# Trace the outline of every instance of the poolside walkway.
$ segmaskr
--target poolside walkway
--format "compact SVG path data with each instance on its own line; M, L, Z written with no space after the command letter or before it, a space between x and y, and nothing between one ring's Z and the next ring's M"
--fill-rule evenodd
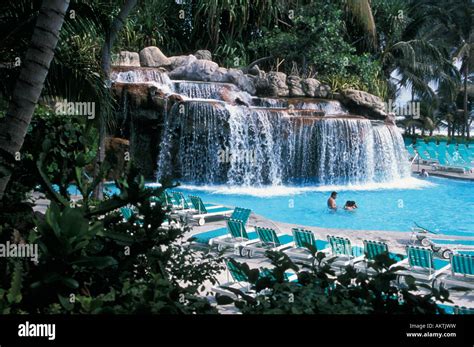
M317 227L310 227L293 224L272 221L262 216L252 213L248 222L249 226L257 225L263 227L271 227L277 231L291 235L291 229L294 227L303 227L314 232L316 238L326 240L328 235L333 235L347 237L351 240L352 244L362 246L364 239L382 241L388 244L390 251L396 252L405 253L405 246L411 243L411 233L408 232L340 229L325 228ZM470 307L474 307L474 291L451 291L450 296L455 305ZM245 258L235 255L231 252L227 252L224 256L233 258L239 262L244 262L248 264L250 268L271 267L270 262L264 257ZM194 225L190 232L186 234L186 239L195 234L224 227L226 226L225 220L219 219L210 220L203 226ZM432 238L474 240L474 237L463 237L439 234ZM221 284L229 281L229 274L225 271L217 276L217 278ZM220 313L238 313L233 307L219 307ZM212 286L210 283L205 283L206 290L211 290ZM208 294L208 299L214 303L214 298ZM474 250L474 246L470 246L466 247Z
M391 251L405 253L405 246L411 243L411 233L398 231L366 230L337 229L298 225L273 221L262 216L252 213L247 224L253 226L270 227L280 232L291 235L291 229L294 227L303 227L314 232L316 238L326 240L327 235L336 235L350 238L353 244L361 246L364 239L383 241L387 243ZM225 220L216 218L207 220L204 226L195 225L191 229L185 236L186 240L195 234L224 227L226 226ZM270 263L265 257L243 258L228 252L224 256L235 258L237 261L246 263L252 268L269 267ZM466 292L456 292L452 291L451 297L456 304L461 306L474 307L474 294L472 291ZM42 194L34 193L35 204L34 210L44 213L49 205L49 201L42 196ZM440 234L433 237L434 238L474 240L474 237L447 235ZM220 283L228 282L230 278L228 273L225 271L216 276ZM219 307L220 313L238 313L235 308L230 306ZM210 291L213 286L211 283L205 283L206 292ZM214 297L208 294L207 297L211 302L215 301ZM74 196L74 200L80 198ZM469 247L474 250L474 246Z
M470 181L474 182L474 171L469 173L461 174L463 173L450 172L446 171L436 170L430 165L423 164L419 164L415 162L415 163L412 164L412 172L418 174L420 173L422 169L425 169L428 173L429 175L434 176L448 178Z

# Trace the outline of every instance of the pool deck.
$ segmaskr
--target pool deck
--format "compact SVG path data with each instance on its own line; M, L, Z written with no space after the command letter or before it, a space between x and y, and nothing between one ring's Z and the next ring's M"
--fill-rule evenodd
M362 246L364 240L373 240L385 242L388 244L390 251L405 253L405 246L411 244L411 232L374 230L364 230L342 229L307 226L273 221L262 216L252 213L248 222L249 227L257 225L261 227L267 227L272 228L279 232L292 235L291 229L295 227L302 227L313 232L315 235L316 239L327 240L328 235L340 236L349 238L353 244ZM225 220L212 219L203 226L195 225L187 236L190 237L195 234L220 228L226 227ZM438 234L430 238L436 239L469 240L474 241L474 237L449 235L445 234ZM465 247L474 250L474 246L467 246Z
M252 213L248 222L248 226L254 226L269 227L274 229L278 232L285 233L291 236L291 229L294 227L303 227L314 232L316 239L326 240L328 235L333 235L346 237L350 239L353 245L357 245L362 246L365 239L381 241L387 243L390 251L397 253L405 253L405 249L406 245L411 244L411 232L374 230L359 230L327 228L311 226L305 226L274 221L259 215ZM193 225L190 231L185 234L185 240L198 233L216 229L226 227L226 221L218 217L207 220L204 226ZM456 305L474 307L474 291L462 292L451 291L451 298ZM234 258L238 261L247 263L252 268L269 267L270 263L265 257L243 258L235 255L231 252L227 252L224 256ZM35 210L45 213L49 204L48 200L35 193ZM474 237L458 236L442 234L438 234L432 238L474 240ZM203 294L208 298L210 302L215 302L215 298L210 292L213 286L211 283L205 283L205 291ZM218 308L221 313L233 314L238 313L234 306L228 305ZM229 281L229 275L226 270L217 276L219 283L225 283ZM468 246L467 248L474 250L474 246ZM72 200L78 200L80 197L73 197Z
M363 246L363 240L373 240L386 242L392 252L406 253L405 250L406 245L411 244L410 236L411 232L389 231L361 230L341 229L326 228L285 223L273 221L259 215L252 213L247 224L249 226L254 226L269 227L274 229L279 232L291 235L291 229L294 227L303 227L314 232L316 239L326 240L328 235L342 236L350 239L353 245ZM456 305L470 307L474 307L474 291L450 291L450 297ZM226 226L225 220L213 218L208 220L204 226L195 225L185 236L187 238L199 233L216 229L222 228ZM250 268L271 267L270 263L266 258L262 256L249 259L235 255L231 252L227 252L224 257L231 257L240 262L244 262L248 264ZM440 234L433 238L474 240L474 237L464 237ZM216 277L220 283L224 283L229 281L229 274L225 271ZM221 313L237 313L235 309L231 307L225 306L219 309ZM205 290L211 290L211 285L207 282ZM207 295L208 299L212 302L214 302L212 295ZM474 250L474 246L467 247Z
M430 165L424 164L419 164L415 162L415 163L412 164L412 172L416 174L420 173L422 169L426 170L430 176L434 176L462 180L474 182L474 171L465 173L465 174L461 173L436 170Z

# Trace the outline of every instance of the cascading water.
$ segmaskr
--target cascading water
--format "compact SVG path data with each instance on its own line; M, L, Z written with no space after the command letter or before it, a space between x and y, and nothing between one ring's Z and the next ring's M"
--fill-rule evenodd
M285 130L284 113L279 111L254 109L245 107L227 106L229 117L228 121L230 130L229 139L229 144L226 150L230 153L230 166L227 176L227 182L232 185L258 185L272 183L270 184L282 184L282 171L284 167L282 163L283 158L282 153L283 148L282 143Z
M182 81L171 81L165 73L150 69L136 69L131 71L117 72L112 77L118 83L149 83L182 95L185 100L175 104L165 116L158 161L158 178L173 175L183 182L199 184L262 185L298 184L361 184L373 182L384 182L408 177L410 172L402 137L395 126L374 123L364 118L350 116L337 100L266 98L253 98L233 85L225 83Z
M202 99L211 99L220 100L224 88L231 89L235 89L234 85L225 85L214 83L204 83L189 81L173 81L176 92L189 98Z
M177 163L182 179L187 182L239 185L278 185L283 183L360 184L370 182L381 182L404 177L409 173L403 164L406 160L403 144L400 134L392 127L386 125L373 127L370 121L365 119L333 118L322 119L298 117L289 117L286 111L262 109L199 102L189 103L170 132L175 134L178 148ZM168 169L163 156L168 152L164 151L160 159L160 167ZM167 134L166 141L173 141Z
M188 81L176 81L172 81L174 87L174 91L188 99L204 99L221 100L235 104L237 99L241 103L249 105L252 103L252 96L246 92L239 90L235 85L228 83L215 83Z
M188 101L174 105L170 113L169 119L165 125L158 166L158 177L168 176L170 172L175 172L185 181L198 183L221 182L225 176L226 164L222 159L223 153L228 136L226 132L228 114L223 103L215 102L204 102Z
M376 154L375 169L379 176L381 181L389 181L398 179L408 177L410 173L409 166L403 164L407 163L407 157L403 139L399 132L395 126L382 125L382 126L374 126L374 147L376 150Z
M329 100L307 101L302 101L304 100L293 103L295 109L302 109L304 110L309 109L318 111L322 112L326 115L344 115L348 114L347 110L341 105L341 103L335 100Z
M158 87L163 91L168 94L172 93L174 91L173 84L169 77L167 73L158 70L152 69L133 69L135 70L123 71L112 71L111 76L111 80L118 83L148 83L154 85Z

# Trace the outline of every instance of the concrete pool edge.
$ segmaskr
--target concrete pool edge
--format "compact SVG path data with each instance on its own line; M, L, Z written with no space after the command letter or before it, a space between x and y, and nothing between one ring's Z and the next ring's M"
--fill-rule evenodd
M372 230L363 230L345 229L320 227L274 221L263 216L252 213L248 223L249 226L256 226L269 227L281 232L291 235L291 229L295 227L301 227L314 232L317 239L326 240L328 235L340 236L349 238L355 245L362 245L364 240L372 240L386 242L392 252L400 252L405 253L405 246L411 244L411 237L412 233L408 231L394 231ZM184 236L188 238L196 234L214 229L221 228L226 226L225 220L211 220L203 226L196 225L192 227L191 231ZM474 236L461 236L445 234L440 233L429 238L438 239L468 240L474 241ZM474 250L474 246L463 246L463 248Z

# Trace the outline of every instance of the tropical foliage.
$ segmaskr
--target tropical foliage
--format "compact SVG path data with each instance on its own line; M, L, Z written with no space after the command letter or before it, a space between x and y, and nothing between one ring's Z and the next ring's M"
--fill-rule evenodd
M267 256L272 263L273 269L251 269L245 264L230 260L238 268L247 275L251 284L251 289L256 295L251 296L240 290L227 287L226 289L237 297L237 300L223 294L217 300L224 304L232 304L245 314L423 314L444 313L434 302L434 299L442 302L449 301L449 292L444 289L438 290L426 284L416 284L414 278L410 276L405 278L405 287L393 286L396 276L397 267L389 267L396 262L386 255L380 255L367 267L373 274L369 277L365 271L356 271L352 266L348 266L337 275L330 265L334 260L326 261L324 253L318 251L311 246L314 259L311 264L303 263L299 264L292 261L286 254L279 252L267 252ZM297 281L289 282L284 275L290 271L297 272ZM427 294L415 293L423 288Z
M116 183L122 193L101 201L90 196L111 167L107 160L99 168L95 160L100 148L98 138L104 123L112 123L115 104L111 96L102 51L124 1L74 0L69 4L60 33L42 93L31 122L22 122L26 132L19 160L15 161L10 173L14 178L7 187L0 206L0 241L38 243L42 256L37 263L14 259L0 263L0 313L217 313L216 309L200 296L203 282L215 282L215 276L222 268L219 258L191 250L181 240L186 229L162 228L166 210L160 203L152 205L149 198L160 196L164 188L149 191L132 163ZM472 120L473 46L473 8L471 0L316 0L166 0L140 1L124 22L124 26L112 47L112 53L128 50L137 52L146 46L158 45L166 55L190 54L199 49L209 49L218 63L230 67L243 67L262 57L271 57L259 67L319 79L337 92L350 88L364 90L386 99L395 97L402 87L411 88L413 101L421 102L421 120L409 119L403 124L409 133L420 128L422 136L440 126L447 126L449 136L468 137ZM430 299L448 300L448 293L431 290L428 295L420 297L392 286L393 272L388 270L387 260L380 259L378 275L372 279L349 268L344 275L337 276L327 267L311 266L299 274L299 284L283 282L283 273L289 269L298 270L302 267L279 254L269 254L274 266L273 280L262 280L258 270L252 271L242 265L256 289L271 289L273 295L261 294L255 299L242 295L234 304L244 313L337 313L437 312ZM4 1L0 7L0 56L0 119L4 120L40 14L41 0ZM63 99L96 103L96 120L58 115L53 110L54 103ZM51 204L45 216L33 211L29 197L33 189L43 192ZM136 215L126 222L117 212L124 206L133 207ZM76 185L84 198L73 202L67 188ZM291 295L295 299L291 306L286 299ZM414 283L409 280L409 289L414 289Z

